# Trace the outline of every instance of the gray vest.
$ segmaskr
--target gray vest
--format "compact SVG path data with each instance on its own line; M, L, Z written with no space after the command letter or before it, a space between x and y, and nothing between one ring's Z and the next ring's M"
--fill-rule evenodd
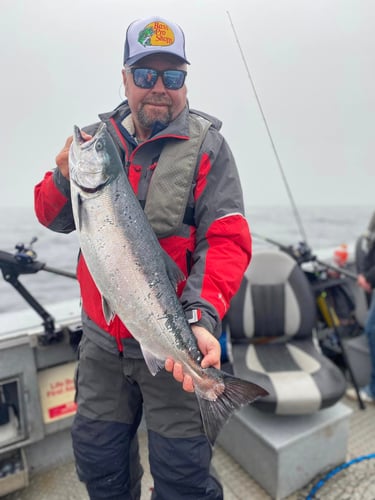
M208 130L211 125L210 121L196 114L189 113L190 138L186 140L169 140L163 149L150 182L145 207L145 212L152 227L158 238L164 238L173 235L181 225L183 221L190 191L195 174L199 152Z

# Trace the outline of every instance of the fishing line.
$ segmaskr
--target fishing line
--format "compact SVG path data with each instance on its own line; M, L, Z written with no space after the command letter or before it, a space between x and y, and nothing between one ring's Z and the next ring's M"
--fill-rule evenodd
M297 207L293 198L292 193L290 188L279 156L264 112L253 80L246 60L238 37L233 23L230 14L228 10L227 13L228 17L232 28L241 56L243 62L250 82L266 129L278 166L289 198L300 233L304 241L307 243L307 237Z
M374 459L375 457L375 453L367 455L361 456L351 460L337 467L331 471L314 485L304 500L313 500L315 494L327 481L333 477L342 470L346 469L352 465L360 462L365 460Z

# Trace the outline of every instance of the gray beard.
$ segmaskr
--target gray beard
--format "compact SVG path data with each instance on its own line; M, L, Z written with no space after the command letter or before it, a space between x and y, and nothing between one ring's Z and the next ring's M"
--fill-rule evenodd
M164 115L159 115L158 117L154 117L148 116L148 114L144 112L144 107L141 107L137 114L138 120L141 126L145 128L146 129L152 129L155 123L157 122L163 125L168 125L172 120L172 113L169 107L168 110Z

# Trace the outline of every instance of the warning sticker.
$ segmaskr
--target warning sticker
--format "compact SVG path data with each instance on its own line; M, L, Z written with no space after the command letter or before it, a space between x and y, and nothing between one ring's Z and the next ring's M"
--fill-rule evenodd
M49 423L73 415L76 411L77 406L74 400L75 393L74 376L76 362L73 362L51 368L46 369L38 372L38 378L41 401L43 417L44 423Z

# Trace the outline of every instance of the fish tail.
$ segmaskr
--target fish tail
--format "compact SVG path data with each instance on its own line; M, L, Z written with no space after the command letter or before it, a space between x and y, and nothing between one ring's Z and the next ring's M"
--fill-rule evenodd
M198 400L204 428L209 441L213 445L223 426L230 417L234 411L245 405L250 404L260 397L268 395L267 391L258 385L248 381L243 380L223 372L221 373L225 387L223 392L217 396L217 400L208 400L200 393L196 391L196 395Z

